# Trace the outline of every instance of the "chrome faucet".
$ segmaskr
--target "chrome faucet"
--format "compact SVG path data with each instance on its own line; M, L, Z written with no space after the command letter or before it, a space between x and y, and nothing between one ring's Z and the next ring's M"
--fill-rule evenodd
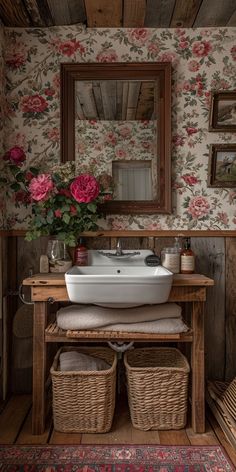
M121 256L123 253L121 245L121 241L120 238L118 238L116 248L116 254L117 256Z

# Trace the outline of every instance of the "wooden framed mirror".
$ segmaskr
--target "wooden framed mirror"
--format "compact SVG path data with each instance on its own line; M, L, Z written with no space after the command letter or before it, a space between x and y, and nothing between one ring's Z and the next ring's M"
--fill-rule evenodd
M120 214L171 213L171 63L66 63L61 65L61 138L62 162L75 160L81 163L81 168L86 166L99 170L111 175L115 183L114 199L104 204L103 207L106 213Z

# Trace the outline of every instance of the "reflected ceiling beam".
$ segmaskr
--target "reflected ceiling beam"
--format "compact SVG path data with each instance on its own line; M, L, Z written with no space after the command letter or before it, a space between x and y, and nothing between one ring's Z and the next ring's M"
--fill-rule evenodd
M194 23L200 7L202 3L202 0L176 0L176 1L172 17L170 26L173 27L186 27L184 28L192 27Z
M30 24L33 24L35 26L41 27L45 26L45 21L44 21L42 16L38 5L37 0L26 0L24 1L27 12L27 13L31 19Z
M168 28L170 25L172 14L175 4L175 0L159 0L157 3L157 0L147 0L146 13L145 21L144 26L151 28Z
M137 106L139 97L141 82L133 81L129 81L128 86L128 99L126 115L126 119L129 120L135 120Z
M109 0L84 0L87 17L87 26L92 28L101 27L118 27L122 26L122 0L117 0L113 1Z
M123 5L123 27L127 27L131 28L140 27L144 26L145 17L146 13L146 0L124 0Z
M100 82L93 81L93 89L94 99L95 99L98 116L99 119L101 120L105 120L102 97L101 91Z
M115 120L116 118L116 81L114 80L102 80L100 84L101 88L101 92L103 107L104 112L105 120Z
M206 26L204 27L215 26L223 26L227 24L231 17L234 13L236 9L235 1L231 0L203 0L202 5L200 9L193 27L199 27Z
M153 115L154 109L154 82L142 82L140 92L136 113L135 119L140 120L151 119Z
M93 89L92 84L91 82L81 82L76 82L75 91L76 103L79 101L81 108L83 114L85 118L89 120L98 118L98 115L95 101L93 93ZM81 112L78 108L77 113Z
M84 0L47 0L48 5L52 16L54 25L66 25L85 22L86 20L86 16L84 4Z

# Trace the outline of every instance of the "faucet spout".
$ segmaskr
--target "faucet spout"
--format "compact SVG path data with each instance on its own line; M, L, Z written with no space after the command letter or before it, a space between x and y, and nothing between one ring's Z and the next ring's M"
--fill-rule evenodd
M121 242L120 237L117 241L116 250L116 254L117 256L121 256L123 253L121 245Z

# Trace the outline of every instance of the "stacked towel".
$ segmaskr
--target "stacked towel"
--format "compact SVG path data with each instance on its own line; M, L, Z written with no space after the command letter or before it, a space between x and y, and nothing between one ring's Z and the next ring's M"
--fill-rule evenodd
M75 351L68 351L60 354L59 358L60 366L60 371L94 371L107 370L111 368L111 367L107 362L102 359L82 353Z
M58 310L57 315L57 323L59 327L65 330L90 330L94 329L98 330L117 331L152 333L177 333L187 331L188 327L183 322L181 316L181 307L174 303L166 303L158 305L147 305L131 308L109 308L92 305L72 305Z

